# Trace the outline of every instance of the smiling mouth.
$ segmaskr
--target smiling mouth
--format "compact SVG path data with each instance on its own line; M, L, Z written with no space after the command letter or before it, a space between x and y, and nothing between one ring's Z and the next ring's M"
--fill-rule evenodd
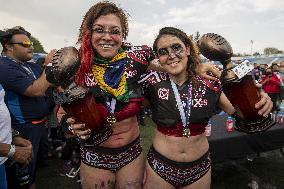
M113 47L115 45L106 44L104 44L100 46L104 49L109 49Z
M168 64L170 66L174 66L178 64L180 62L178 61L174 61L176 62L172 62Z

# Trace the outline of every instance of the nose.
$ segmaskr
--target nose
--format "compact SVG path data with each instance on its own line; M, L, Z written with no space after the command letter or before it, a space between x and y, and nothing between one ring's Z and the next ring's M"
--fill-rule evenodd
M170 51L168 48L169 52L169 58L172 59L176 57L176 55L172 49Z
M102 38L105 39L111 39L111 36L109 32L107 31L103 33Z

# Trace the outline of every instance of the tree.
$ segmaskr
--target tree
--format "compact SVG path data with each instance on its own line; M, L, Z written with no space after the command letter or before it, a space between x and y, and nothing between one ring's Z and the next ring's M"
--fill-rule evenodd
M32 36L31 37L31 41L33 42L34 52L35 53L46 53L42 45L38 39Z
M266 55L277 54L284 53L276 48L272 47L268 47L264 49L264 54Z
M195 34L194 39L194 41L198 41L200 37L200 34L198 30Z
M254 54L253 52L253 56L260 56L260 53L259 52L255 52Z

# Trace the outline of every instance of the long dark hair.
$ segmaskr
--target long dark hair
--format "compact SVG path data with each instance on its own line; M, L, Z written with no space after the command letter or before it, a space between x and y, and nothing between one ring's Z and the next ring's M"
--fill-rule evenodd
M78 39L77 44L80 44L79 54L80 60L80 67L76 75L76 82L79 84L84 84L84 82L85 74L90 72L92 63L93 63L94 57L94 53L91 42L92 30L92 28L93 22L101 16L104 16L110 14L114 14L118 16L120 20L122 28L122 36L124 40L125 40L128 35L128 14L126 14L124 10L120 8L115 4L111 2L107 1L103 1L96 4L91 7L87 12L84 17L79 31L79 35Z
M160 30L154 42L153 47L154 52L157 54L157 43L160 38L165 35L169 35L174 36L180 39L185 45L185 46L190 48L190 55L188 55L187 69L188 75L188 79L195 81L194 80L194 76L196 75L196 71L195 70L198 64L201 64L201 60L199 54L198 48L191 38L192 37L187 36L187 34L181 30L173 27L165 27L161 29Z

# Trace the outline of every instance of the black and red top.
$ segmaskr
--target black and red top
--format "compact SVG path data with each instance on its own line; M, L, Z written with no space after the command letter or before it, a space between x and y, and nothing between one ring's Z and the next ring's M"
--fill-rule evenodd
M129 98L129 102L125 102L117 101L116 104L114 114L118 122L119 121L124 120L137 114L140 110L141 103L144 99L142 95L141 88L137 82L141 75L145 73L149 65L149 62L154 59L154 55L151 48L144 46L129 46L125 48L126 56L126 61L127 61L125 70L127 79L127 85L129 92L130 96ZM106 121L106 117L110 114L105 104L106 99L105 96L106 94L102 92L96 82L93 74L90 73L85 76L85 85L89 88L91 93L95 96L96 104L97 102L97 107L101 115L102 120Z
M152 117L153 121L157 124L157 129L161 132L167 135L173 136L182 137L182 133L183 127L180 114L178 108L173 89L172 88L169 76L166 72L159 72L151 71L140 81L143 85L145 96L151 101ZM191 113L189 119L189 128L191 133L190 136L193 136L201 134L205 131L205 127L212 115L214 115L217 107L221 92L219 82L210 81L203 78L196 76L197 84L193 85L192 94ZM182 85L177 87L181 100L183 107L184 108L188 99L188 93L189 81Z

